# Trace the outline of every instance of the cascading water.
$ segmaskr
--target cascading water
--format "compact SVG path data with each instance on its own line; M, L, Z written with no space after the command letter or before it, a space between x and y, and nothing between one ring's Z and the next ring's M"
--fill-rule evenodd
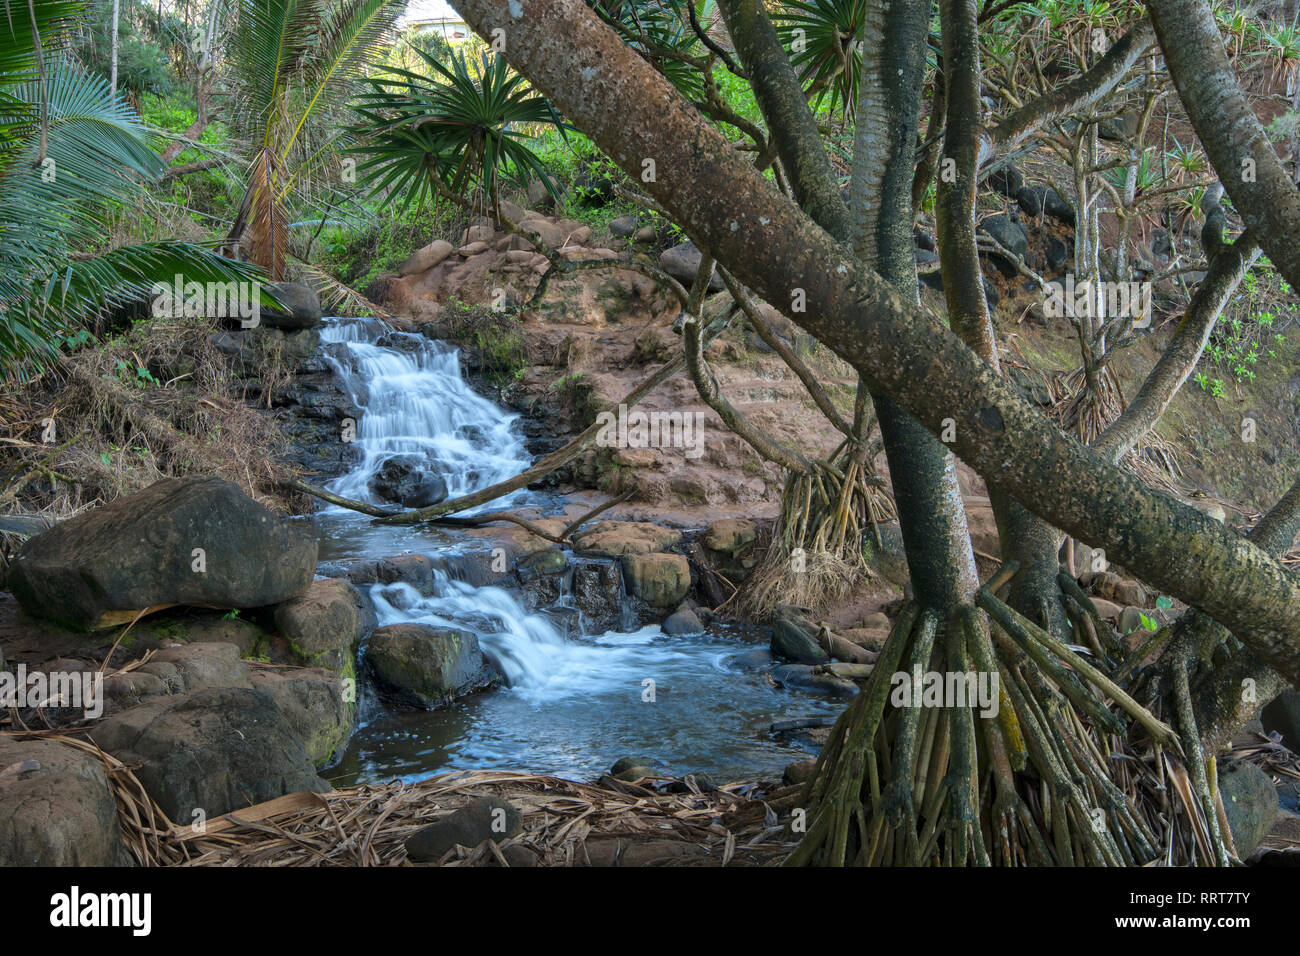
M470 630L508 686L462 699L449 710L387 714L371 693L363 693L360 726L333 776L340 783L400 777L416 779L449 769L468 767L514 769L591 778L621 756L648 753L678 772L701 770L737 778L775 770L804 753L771 739L766 725L785 716L833 715L841 704L775 690L759 665L766 652L745 631L719 629L707 635L671 637L656 626L597 634L562 633L551 614L530 611L501 587L475 587L437 570L429 596L401 583L371 585L370 594L380 625L415 622ZM329 319L322 334L330 359L361 413L356 423L357 467L329 484L332 492L381 505L370 484L386 460L399 456L440 477L453 498L520 473L530 463L511 416L473 391L461 377L457 351L419 336L394 332L376 320ZM339 564L406 551L433 555L461 550L465 544L453 533L410 526L378 526L352 511L330 506L318 514L322 561ZM487 506L547 503L524 491Z

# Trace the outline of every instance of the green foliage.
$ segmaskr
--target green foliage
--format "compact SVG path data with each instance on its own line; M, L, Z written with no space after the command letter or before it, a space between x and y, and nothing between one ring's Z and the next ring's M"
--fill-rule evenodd
M170 280L177 272L194 281L234 281L255 279L256 271L191 243L159 242L122 247L90 257L70 257L70 250L95 248L102 243L114 205L141 196L141 181L157 177L163 165L149 148L140 120L121 97L111 96L106 82L60 54L84 16L84 4L58 0L33 0L32 7L12 7L8 23L0 23L0 236L0 373L28 373L76 335L76 325L103 310L142 298L156 280ZM32 32L32 10L47 54L38 61Z
M512 72L503 58L485 54L476 77L463 54L453 55L450 68L423 50L416 51L431 73L424 75L396 67L368 81L369 91L360 95L353 107L361 121L352 130L361 142L352 151L367 157L358 168L372 193L392 191L400 195L405 203L422 202L436 195L439 183L460 195L475 191L485 200L496 203L503 181L522 186L535 177L558 199L555 182L528 144L530 127L549 124L562 130L564 126L544 98L534 93L521 76Z
M868 10L866 0L790 0L772 14L773 23L804 86L818 89L813 102L819 106L825 102L832 113L841 112L849 118L853 118L862 65L862 58L859 45Z

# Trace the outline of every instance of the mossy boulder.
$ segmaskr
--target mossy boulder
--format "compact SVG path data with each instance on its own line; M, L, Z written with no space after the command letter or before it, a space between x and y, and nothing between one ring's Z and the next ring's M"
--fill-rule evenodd
M629 553L622 556L621 561L628 593L655 608L675 608L690 590L691 580L689 562L685 556L677 554L649 553L645 554Z
M476 635L464 630L422 624L406 623L380 627L371 635L364 657L366 665L383 692L396 702L431 709L445 706L458 697L491 686L496 678L483 655Z

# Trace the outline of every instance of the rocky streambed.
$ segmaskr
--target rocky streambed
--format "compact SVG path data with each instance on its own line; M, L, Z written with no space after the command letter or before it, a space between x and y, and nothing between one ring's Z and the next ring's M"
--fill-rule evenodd
M828 724L856 685L815 670L829 659L812 632L785 629L786 639L715 619L699 587L702 567L741 568L755 545L757 528L734 520L691 531L635 521L594 520L563 547L509 524L454 531L378 527L356 513L330 507L305 520L279 516L220 479L172 479L77 516L29 539L0 594L0 670L42 676L44 692L16 699L14 729L47 727L93 743L105 756L60 741L0 738L0 862L105 865L125 863L109 774L117 763L129 768L173 824L192 825L288 793L399 777L414 780L456 767L507 768L593 779L609 771L626 780L691 773L700 781L780 776L785 767L815 753L817 729ZM407 492L381 483L387 464L405 459L442 485L421 493L461 493L515 472L528 462L513 418L467 388L451 351L426 339L350 322L325 329L325 365L344 394L317 422L348 409L358 429L349 448L317 457L338 462L335 490L372 501ZM561 502L527 491L511 500L554 536L568 523Z

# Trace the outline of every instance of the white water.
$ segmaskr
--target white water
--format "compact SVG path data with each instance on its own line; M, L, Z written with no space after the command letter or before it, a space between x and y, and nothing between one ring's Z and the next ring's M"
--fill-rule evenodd
M529 611L510 592L498 587L476 587L436 571L430 597L405 584L371 585L379 625L414 622L472 631L508 686L465 698L449 711L386 714L372 693L362 694L361 725L347 747L338 782L423 777L453 767L494 767L592 777L628 753L655 753L682 772L701 769L739 777L776 769L803 754L766 736L765 725L782 717L832 713L840 705L775 690L759 670L740 661L754 637L736 632L669 638L657 625L596 635L562 634L549 614ZM361 412L355 426L359 465L328 485L340 495L381 505L367 485L384 460L393 455L418 455L445 480L452 498L516 475L530 464L513 416L472 391L461 376L457 351L419 336L393 332L376 320L326 319L322 341L343 344L342 354L331 360ZM381 558L406 551L428 554L458 550L464 543L452 534L413 527L377 526L355 512L331 506L318 514L323 559ZM492 511L531 500L524 490L486 505Z
M384 460L399 454L421 456L447 483L449 497L460 496L516 475L531 463L514 427L516 419L474 392L461 377L457 351L418 335L388 331L380 321L364 319L336 319L328 321L322 333L323 343L345 342L349 362L331 361L362 413L357 423L356 444L365 457L354 471L333 481L329 490L349 498L380 504L370 493L367 484ZM381 335L400 347L394 348L373 344ZM495 509L511 499L504 498L490 504Z

